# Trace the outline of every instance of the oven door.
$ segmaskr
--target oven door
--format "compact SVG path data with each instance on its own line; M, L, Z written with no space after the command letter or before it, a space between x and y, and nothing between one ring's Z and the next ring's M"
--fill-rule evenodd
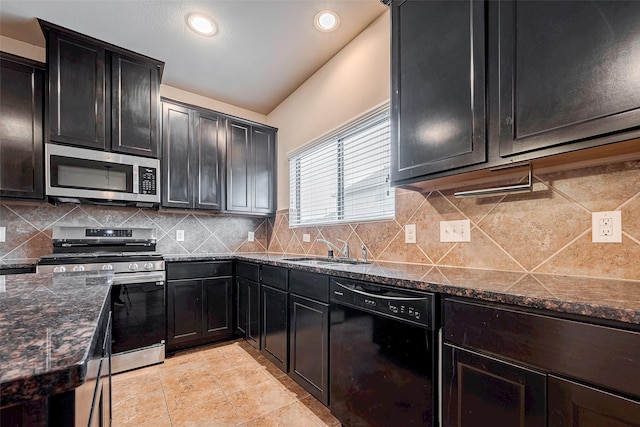
M114 276L111 295L111 308L113 316L112 334L113 338L112 347L113 356L112 369L114 373L162 362L164 358L164 348L166 336L165 321L165 271L160 272L134 273L119 273Z

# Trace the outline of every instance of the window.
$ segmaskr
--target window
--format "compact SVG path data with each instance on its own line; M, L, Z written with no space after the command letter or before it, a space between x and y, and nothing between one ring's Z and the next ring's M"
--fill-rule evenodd
M289 159L290 173L290 199L289 222L290 226L300 226L387 219L394 218L395 202L394 192L389 183L390 117L388 105L353 122L327 137L322 138L310 147L291 155Z

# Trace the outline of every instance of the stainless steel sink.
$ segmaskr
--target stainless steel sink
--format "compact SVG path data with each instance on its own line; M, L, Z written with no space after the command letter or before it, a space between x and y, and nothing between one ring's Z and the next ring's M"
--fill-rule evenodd
M292 258L285 258L282 260L289 261L298 262L307 264L320 265L333 265L337 264L358 265L365 265L371 263L361 261L351 258L333 258L311 257L296 257Z

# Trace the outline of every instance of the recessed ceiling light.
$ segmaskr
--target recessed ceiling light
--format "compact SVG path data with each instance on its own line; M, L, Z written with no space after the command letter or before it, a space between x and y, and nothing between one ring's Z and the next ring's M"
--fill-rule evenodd
M314 23L316 27L321 31L329 32L334 30L338 27L339 23L339 18L337 14L333 11L329 10L324 10L319 12L315 16Z
M217 28L214 21L206 15L198 14L192 14L187 17L187 22L190 28L199 34L209 36L215 34Z

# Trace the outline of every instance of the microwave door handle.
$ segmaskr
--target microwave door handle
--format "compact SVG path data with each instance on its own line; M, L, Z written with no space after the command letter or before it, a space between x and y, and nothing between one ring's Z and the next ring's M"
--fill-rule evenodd
M133 192L134 194L138 194L140 193L139 188L139 164L135 164L131 167L133 167Z

